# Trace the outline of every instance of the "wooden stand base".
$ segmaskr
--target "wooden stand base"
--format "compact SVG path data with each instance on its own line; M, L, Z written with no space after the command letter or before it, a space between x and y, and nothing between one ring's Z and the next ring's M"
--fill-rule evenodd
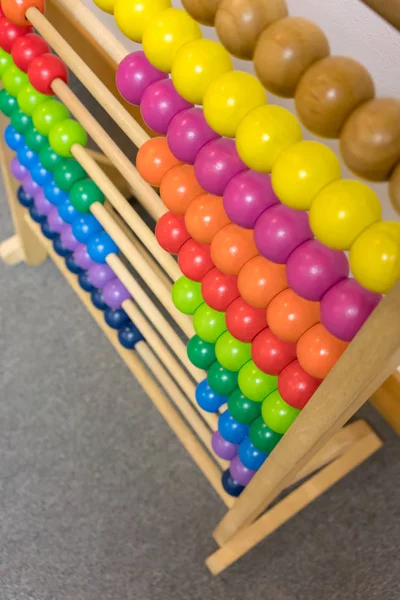
M0 244L0 259L2 261L10 266L14 266L26 260L18 236L15 234Z

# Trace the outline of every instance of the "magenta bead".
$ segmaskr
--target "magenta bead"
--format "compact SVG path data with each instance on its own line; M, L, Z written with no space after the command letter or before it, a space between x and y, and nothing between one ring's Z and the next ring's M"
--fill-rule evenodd
M277 204L264 212L258 219L255 225L254 232L255 243L260 254L269 260L276 263L284 264L295 249L303 243L313 237L309 222L307 211L298 211L282 204Z
M96 264L90 257L87 250L87 245L80 243L76 247L74 253L74 258L77 265L83 269L87 270L91 267Z
M354 279L344 279L332 287L323 297L320 304L321 314L321 320L327 330L335 336L345 341L351 341L357 333L371 313L381 300L381 295L365 289Z
M233 177L246 170L247 168L240 158L236 150L234 139L223 138L219 138L208 143L200 150L195 160L194 166L197 179L202 188L211 194L219 196L223 195L226 187Z
M155 132L161 134L166 134L169 125L174 116L180 112L188 108L193 107L193 105L181 97L176 90L171 79L162 79L164 80L154 82L147 88L143 94L140 107L142 117L146 124Z
M168 78L168 74L161 71L154 67L147 59L143 51L137 51L128 55L122 60L117 69L116 76L116 84L120 94L126 101L134 105L140 105L144 93L149 85L157 81Z
M65 225L60 234L60 237L61 241L65 248L69 250L74 251L79 243L72 231L72 226L69 224L65 224Z
M58 212L57 206L53 206L49 213L48 214L47 221L50 228L52 230L57 233L61 233L61 232L65 226L65 222L64 221L60 216Z
M177 159L188 164L194 164L197 154L205 144L220 137L217 133L213 131L204 118L204 114L201 108L194 107L182 111L175 115L168 126L167 137L168 144L171 151Z
M104 288L107 282L114 278L115 275L111 268L106 264L95 264L89 268L88 273L89 279L93 286L100 289Z
M22 182L24 178L29 172L27 168L22 165L16 157L14 157L11 162L10 165L10 169L11 173L15 179Z
M54 207L47 199L44 194L44 192L42 188L35 194L34 199L34 204L39 213L40 213L47 216Z
M218 430L212 435L212 447L216 455L221 458L227 460L231 460L237 455L238 449L238 445L229 442L222 437Z
M229 468L232 476L240 485L245 486L249 483L256 472L245 467L237 455L231 462Z
M35 195L38 191L42 189L36 182L34 182L29 172L28 171L22 181L22 186L25 192L30 196L35 196Z
M257 219L268 208L279 202L279 201L273 190L270 175L256 172L257 171L247 170L240 173L231 179L226 188L224 194L223 199L225 211L232 222L244 228L253 229Z
M305 242L293 251L287 262L287 278L289 285L295 293L306 299L314 301L319 301L326 292L334 285L349 275L349 266L347 258L344 252L332 249L325 246L317 240L313 239Z
M121 308L121 304L132 297L129 292L118 278L114 278L106 283L104 287L103 292L104 300L109 307L114 310Z

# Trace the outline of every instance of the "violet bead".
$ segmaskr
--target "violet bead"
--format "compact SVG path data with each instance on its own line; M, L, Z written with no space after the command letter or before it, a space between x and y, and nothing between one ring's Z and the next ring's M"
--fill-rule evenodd
M261 173L251 170L247 170L240 173L231 179L226 188L224 194L223 199L225 211L232 222L243 228L253 229L257 220L264 211L275 204L279 201L273 190L270 175Z
M65 248L69 250L74 251L79 243L72 231L72 226L66 223L60 234L60 237L61 241Z
M240 485L246 486L251 480L256 472L245 467L237 455L231 462L229 468L232 476Z
M20 163L18 159L15 157L11 160L10 167L10 171L14 178L21 182L22 182L26 175L29 174L29 170Z
M236 150L234 139L220 138L207 143L200 151L195 160L194 166L197 179L202 188L212 195L223 196L226 187L231 179L243 171L247 170L246 166L241 160Z
M118 278L114 278L106 283L104 287L103 292L104 299L108 306L113 310L120 309L123 302L131 298L132 296L126 288Z
M216 455L221 458L227 460L231 460L237 455L238 449L237 444L231 443L224 439L217 430L212 436L212 447Z
M111 268L106 264L96 264L89 268L88 273L90 281L96 288L101 289L106 285L106 283L115 277L115 275Z
M38 212L47 216L54 207L47 199L44 194L44 192L42 188L35 194L34 199L34 204Z
M74 258L77 265L83 269L87 270L91 268L92 266L96 264L90 257L87 250L87 245L79 243L76 247L74 253Z
M143 94L140 106L142 118L150 129L159 134L166 134L170 123L174 116L180 112L194 106L179 95L170 79L162 79L164 80L154 82L147 88Z
M59 214L58 210L56 206L53 206L49 213L48 214L47 221L50 228L54 231L58 233L62 233L61 232L65 226L65 223Z
M120 94L129 103L135 105L140 105L144 93L148 86L157 81L168 78L167 73L161 71L154 67L147 59L143 51L138 51L129 54L122 60L117 69L116 76L116 84Z
M167 141L171 151L177 159L185 163L193 165L196 157L198 153L205 144L220 137L217 133L213 131L206 121L202 108L194 107L182 111L175 115L168 126L167 135Z
M22 186L24 190L27 194L31 196L35 196L35 194L42 188L35 182L34 182L29 172L28 171L22 181Z

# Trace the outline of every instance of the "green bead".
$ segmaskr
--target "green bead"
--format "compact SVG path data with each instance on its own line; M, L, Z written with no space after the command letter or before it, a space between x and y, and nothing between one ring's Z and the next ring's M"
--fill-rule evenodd
M53 149L60 155L66 158L68 157L72 157L71 148L76 144L85 147L88 140L87 135L83 127L76 121L72 119L67 119L58 123L51 128L49 134L49 142Z
M274 431L283 435L288 430L300 412L300 410L293 407L286 403L281 396L277 389L265 398L262 404L261 411L262 417L267 426Z
M9 94L6 90L2 89L0 92L0 111L6 116L10 117L14 109L18 107L17 99L13 96Z
M208 370L207 379L212 390L216 393L223 396L229 396L237 387L237 382L238 378L237 373L224 368L218 361L215 361Z
M34 89L32 85L29 83L21 89L18 94L17 99L20 109L30 116L32 116L36 108L47 100L48 98L46 95L42 94Z
M53 126L69 118L69 113L66 107L61 103L55 99L51 99L39 105L34 111L32 116L34 125L37 130L44 135L48 136L50 131Z
M25 140L26 144L33 152L38 153L40 152L41 148L43 148L46 143L47 145L47 138L41 134L32 126L25 134Z
M10 67L14 65L14 63L11 55L6 52L2 49L0 47L0 77L3 77L3 75Z
M27 131L33 127L32 120L31 118L18 108L16 108L13 112L11 116L11 124L14 128L18 132L23 135L25 135Z
M196 310L193 317L193 324L196 334L204 340L210 343L215 343L219 336L226 331L225 313L214 310L205 303L203 303Z
M82 213L89 213L91 205L97 202L104 204L105 200L105 196L94 182L90 179L85 179L74 183L70 191L70 202L76 210Z
M23 72L14 65L8 68L3 74L2 78L3 84L4 89L10 94L16 97L22 88L26 86L29 82L27 74Z
M45 169L53 173L55 169L63 163L65 159L57 154L51 147L46 140L45 144L41 148L39 154L39 158L41 163Z
M217 359L222 366L232 371L239 371L242 366L251 359L251 344L239 341L228 331L226 331L217 339L215 350Z
M245 397L238 387L229 397L228 402L228 408L231 415L237 422L244 424L250 424L261 415L261 403L252 401Z
M172 288L172 299L175 307L184 314L193 315L197 308L202 304L203 300L201 292L201 284L197 282L193 281L182 275L174 284Z
M277 388L277 377L275 376L269 375L261 371L251 359L240 369L239 374L238 383L242 393L251 400L258 402L262 402L266 396Z
M189 359L193 365L201 369L207 370L216 359L215 350L215 344L207 342L199 337L198 335L194 335L189 341L187 347L187 352Z
M54 172L54 178L55 182L60 189L66 192L69 192L72 186L77 182L87 177L86 173L79 163L74 159L63 159L63 162L57 167Z
M249 433L250 439L253 444L258 450L267 454L271 453L282 437L282 435L270 429L264 422L264 421L261 415L251 424Z

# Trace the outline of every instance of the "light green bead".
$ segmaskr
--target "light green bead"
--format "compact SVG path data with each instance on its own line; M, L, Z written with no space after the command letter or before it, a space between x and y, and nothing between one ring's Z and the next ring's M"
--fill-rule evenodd
M46 101L48 97L35 90L32 85L28 83L28 84L21 89L18 94L17 99L20 108L24 112L30 116L32 116L35 110L38 106Z
M69 118L69 113L66 107L58 101L54 99L50 99L38 106L34 111L32 117L35 128L42 134L48 136L53 126Z
M251 344L239 341L228 331L227 331L218 338L215 346L216 358L222 366L231 371L239 371L242 366L251 359Z
M49 142L52 148L61 156L65 158L72 158L71 148L76 144L85 147L88 140L87 135L83 127L76 121L72 119L67 119L58 123L51 128L49 134Z
M258 402L262 402L266 396L277 388L277 382L278 378L275 376L269 375L261 371L251 359L240 369L239 373L238 384L241 391L245 396L251 400Z
M266 397L262 403L261 412L264 423L272 430L280 434L284 434L289 428L297 417L300 412L300 410L293 407L286 403L282 398L278 390L276 390Z
M29 83L28 76L19 69L14 65L6 70L3 74L2 79L4 88L7 92L13 96L17 97L20 91Z
M202 303L196 310L193 317L193 324L196 334L204 340L211 343L215 343L219 336L226 331L225 313L214 310L205 303Z

